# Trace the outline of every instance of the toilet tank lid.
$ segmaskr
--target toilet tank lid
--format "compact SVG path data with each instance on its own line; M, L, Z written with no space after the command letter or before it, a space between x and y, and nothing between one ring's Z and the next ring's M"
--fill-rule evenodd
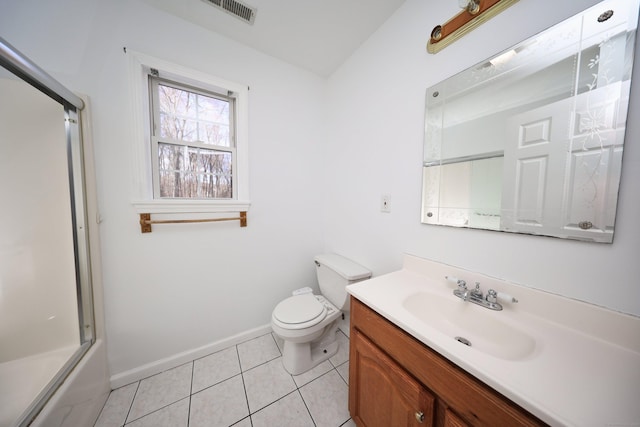
M348 280L358 280L371 277L372 273L371 271L357 263L340 255L332 253L324 254L316 255L314 259L319 263L324 265L330 268L343 277Z

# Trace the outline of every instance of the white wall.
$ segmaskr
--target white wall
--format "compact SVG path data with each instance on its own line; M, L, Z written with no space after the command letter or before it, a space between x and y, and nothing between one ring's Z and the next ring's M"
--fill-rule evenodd
M91 96L99 202L103 221L101 225L106 328L110 369L113 375L268 324L273 307L292 290L306 285L316 286L313 255L322 251L321 171L325 115L325 80L166 14L138 1L99 1L57 0L54 5L40 2L12 0L6 8L12 19L0 19L2 36L70 88ZM130 144L129 105L128 56L122 51L124 47L249 86L249 148L251 207L248 213L248 228L240 228L237 223L154 226L154 233L142 235L131 202ZM63 20L55 26L46 25L49 19ZM76 37L70 27L80 31Z
M150 8L142 3L118 2L106 5L96 20L95 43L92 47L102 53L89 61L96 69L97 81L89 83L88 90L94 101L97 168L101 198L104 280L109 362L114 374L184 351L199 347L270 322L271 311L277 302L297 287L315 285L313 255L322 249L320 200L317 195L320 181L319 162L323 137L324 83L321 79ZM129 155L130 133L126 124L130 95L127 78L127 59L122 46L227 79L249 85L249 149L251 208L248 213L248 228L240 228L237 223L156 226L152 234L141 235L130 201L130 178L121 162Z
M426 88L594 4L595 0L519 2L504 12L436 55L427 54L425 48L431 29L456 14L456 2L428 2L421 0L408 0L329 80L329 101L330 109L327 148L342 154L328 159L325 177L332 191L327 192L324 229L326 249L342 253L372 267L376 275L400 268L402 253L409 253L640 316L640 262L640 228L636 225L640 214L640 193L636 189L640 178L640 123L631 118L640 116L640 53L636 43L636 65L627 133L614 244L608 245L494 232L420 225L422 147L424 126L424 98ZM391 213L381 213L379 207L381 194L391 194Z

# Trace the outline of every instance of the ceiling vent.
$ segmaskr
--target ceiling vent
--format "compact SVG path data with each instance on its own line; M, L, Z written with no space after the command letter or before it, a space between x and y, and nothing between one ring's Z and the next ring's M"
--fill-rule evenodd
M254 23L257 10L250 6L236 0L203 0L204 2L222 10L249 24L253 24Z

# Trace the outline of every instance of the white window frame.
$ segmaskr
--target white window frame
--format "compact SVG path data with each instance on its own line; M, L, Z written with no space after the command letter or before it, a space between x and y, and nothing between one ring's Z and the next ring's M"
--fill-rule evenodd
M136 52L128 51L130 74L131 91L133 98L131 115L131 132L133 155L133 163L132 204L138 213L207 213L248 211L250 205L248 179L248 86L212 76L206 73ZM233 199L180 199L154 198L154 175L151 130L152 113L150 107L150 100L148 77L152 69L158 70L160 77L198 88L214 92L233 92L235 99L235 154L233 176Z

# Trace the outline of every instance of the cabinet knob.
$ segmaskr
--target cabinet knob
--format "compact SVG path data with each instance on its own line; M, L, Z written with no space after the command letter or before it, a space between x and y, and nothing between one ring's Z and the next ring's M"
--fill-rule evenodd
M423 423L425 416L423 412L416 412L415 415L416 420L420 423Z

